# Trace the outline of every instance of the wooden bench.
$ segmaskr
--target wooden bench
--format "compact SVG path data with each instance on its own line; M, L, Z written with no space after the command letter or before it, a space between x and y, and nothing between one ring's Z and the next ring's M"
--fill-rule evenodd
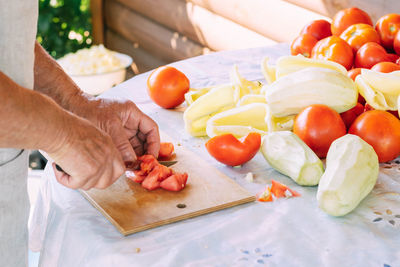
M381 16L388 13L400 13L400 2L396 0L379 1L375 0L91 0L91 6L93 25L93 35L95 43L104 43L108 48L131 55L134 60L134 73L141 73L171 62L216 51L263 46L280 42L291 42L298 34L303 26L311 20L324 18L329 20L337 11L347 7L356 6L364 10L370 14L374 22Z

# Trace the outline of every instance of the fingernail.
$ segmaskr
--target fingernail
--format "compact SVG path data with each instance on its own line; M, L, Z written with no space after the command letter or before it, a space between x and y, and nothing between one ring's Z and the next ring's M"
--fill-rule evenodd
M135 161L137 162L129 161L125 161L124 164L125 162L125 167L128 169L138 169L139 165L139 162Z

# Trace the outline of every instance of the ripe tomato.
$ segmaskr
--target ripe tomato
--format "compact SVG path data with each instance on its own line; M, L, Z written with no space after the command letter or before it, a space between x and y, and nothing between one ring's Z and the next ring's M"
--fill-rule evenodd
M172 154L174 150L174 147L172 143L166 142L161 142L160 144L160 148L158 158L161 159L168 159Z
M348 130L352 124L357 117L364 112L364 107L362 104L358 103L357 103L355 107L340 114L340 115L345 125Z
M126 173L126 177L130 179L137 183L141 183L142 187L148 190L152 190L156 189L160 187L167 190L172 191L178 191L182 190L185 186L187 182L188 177L187 173L182 173L174 172L172 169L162 165L151 155L144 155L138 158L140 162L140 170L128 171Z
M400 55L400 32L399 30L395 36L393 44L393 47L395 51L398 54L396 55Z
M189 90L190 83L187 77L181 72L173 67L167 66L163 66L156 69L152 72L148 78L147 82L148 92L152 100L158 105L166 109L173 108L179 105L185 101L184 97L185 93Z
M338 138L346 134L346 127L340 115L334 110L324 105L315 104L305 108L296 116L294 124L293 132L297 135L321 158L325 158L332 142Z
M318 41L312 50L311 58L313 58L329 60L334 61L338 63L343 65L348 71L353 65L354 56L353 51L350 45L340 38L336 36L331 36Z
M230 166L234 166L241 165L252 159L255 156L259 149L261 144L261 138L260 134L256 133L250 133L245 137L243 141L239 140L231 134L225 134L211 138L205 145L210 155L222 163Z
M396 35L400 28L400 15L398 14L388 14L383 16L376 22L375 28L379 35L381 39L382 44L386 49L391 50L393 47L393 43L395 35Z
M186 173L175 173L168 177L164 180L160 182L160 187L166 190L171 191L179 191L183 189L186 185L188 177L188 174Z
M380 45L374 42L369 42L365 44L357 51L355 59L355 66L357 67L370 69L371 67L380 62L386 61L390 61L390 58L387 53L385 49Z
M357 75L358 76L360 73L361 75L361 68L354 68L350 70L349 70L347 74L348 78L349 77L354 81Z
M371 110L362 114L357 118L349 129L349 133L357 135L371 145L374 149L378 156L379 162L386 162L394 159L400 155L400 120L388 112L379 110Z
M300 33L300 35L305 34L310 34L316 38L318 40L328 37L332 35L331 30L331 25L328 21L324 20L320 19L322 20L316 20L312 21L304 26Z
M358 8L353 7L351 8L344 9L336 13L332 20L331 27L332 34L338 36L351 25L359 23L369 24L369 25L373 26L372 20L368 14L362 10Z
M396 63L400 57L400 56L396 54L388 53L387 55L389 56L390 62Z
M347 42L353 49L354 53L356 53L359 48L364 44L368 42L373 42L380 43L380 38L378 34L375 30L371 25L359 23L360 24L354 24L350 26L345 30L344 30L340 36L340 38L341 38Z
M291 45L291 53L292 55L296 55L300 54L304 56L309 58L311 55L311 51L314 46L318 41L317 39L310 34L303 34L294 39Z
M391 72L400 70L400 65L396 64L392 62L382 62L375 64L371 69L371 70L385 73L389 73Z

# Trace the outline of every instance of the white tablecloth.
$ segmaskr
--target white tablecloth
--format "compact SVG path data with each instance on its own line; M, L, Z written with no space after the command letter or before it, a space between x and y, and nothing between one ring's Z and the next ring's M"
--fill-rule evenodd
M77 192L66 188L57 183L50 167L46 167L38 201L30 221L30 249L41 252L40 266L50 267L91 266L279 266L400 266L400 165L395 162L381 166L381 173L373 192L349 215L339 218L328 216L317 207L316 196L317 187L301 187L272 169L260 154L241 168L231 168L222 165L209 156L204 147L205 138L193 138L184 132L182 110L165 110L158 107L149 100L146 91L147 73L137 76L105 93L102 97L130 99L157 121L162 130L180 140L181 144L192 150L253 193L260 192L272 178L303 194L299 198L280 199L271 203L254 202L138 233L125 237ZM287 44L268 47L216 53L186 60L172 64L189 76L192 88L229 82L229 71L234 63L238 64L240 73L250 80L262 80L260 65L263 57L268 55L272 60L289 53ZM255 173L255 183L247 182L244 178L249 171Z

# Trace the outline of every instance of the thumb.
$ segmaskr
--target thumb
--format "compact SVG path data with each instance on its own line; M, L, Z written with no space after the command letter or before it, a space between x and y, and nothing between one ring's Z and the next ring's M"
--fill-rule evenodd
M118 127L118 129L112 132L110 135L116 147L119 151L121 155L126 167L129 168L133 167L137 160L137 157L130 142L129 141L123 128L122 127Z

